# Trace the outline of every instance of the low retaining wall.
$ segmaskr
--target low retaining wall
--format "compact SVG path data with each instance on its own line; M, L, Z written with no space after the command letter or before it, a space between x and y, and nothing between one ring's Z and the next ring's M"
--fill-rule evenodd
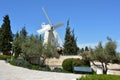
M51 67L53 68L54 66L60 68L62 67L62 63L65 59L70 58L78 58L82 59L82 57L77 55L78 56L61 56L58 58L52 58L46 59L45 63Z

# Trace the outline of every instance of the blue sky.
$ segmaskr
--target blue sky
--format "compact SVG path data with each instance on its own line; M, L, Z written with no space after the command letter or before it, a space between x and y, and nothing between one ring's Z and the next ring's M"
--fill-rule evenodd
M48 22L41 8L44 6L48 14L51 19L53 24L56 24L60 22L63 22L64 24L63 26L57 29L56 29L62 39L63 43L64 41L64 37L65 33L66 25L67 20L70 19L70 26L71 30L74 29L75 35L77 38L78 47L79 46L81 47L85 46L89 46L93 47L94 46L100 41L101 41L104 43L107 41L106 38L108 36L110 37L118 43L118 50L120 51L120 8L120 0L0 0L0 25L2 25L3 21L3 15L4 17L7 13L9 15L11 23L11 27L14 34L15 33L18 31L20 31L23 26L26 26L27 32L30 34L38 34L36 31L36 30L41 29L41 25L43 22L48 23Z

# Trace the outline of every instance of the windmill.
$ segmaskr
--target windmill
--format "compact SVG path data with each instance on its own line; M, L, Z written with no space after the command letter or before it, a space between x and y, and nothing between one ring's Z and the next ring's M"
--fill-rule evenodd
M50 19L47 14L45 9L43 7L42 9L43 11L49 23L50 24L46 24L44 23L40 26L42 26L42 29L37 30L37 31L40 35L44 33L44 36L43 45L48 44L48 43L53 44L59 47L63 47L63 45L62 41L59 36L55 29L63 25L63 23L59 23L55 25L53 25Z

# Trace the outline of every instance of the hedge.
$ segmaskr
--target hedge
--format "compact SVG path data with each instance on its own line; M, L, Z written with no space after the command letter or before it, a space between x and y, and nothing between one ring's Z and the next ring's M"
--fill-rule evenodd
M81 78L75 79L78 80L120 80L120 76L116 75L85 75L87 76L82 76Z
M0 60L4 60L11 59L11 56L5 55L0 55Z
M77 58L67 58L69 59L65 59L62 64L63 70L67 71L68 72L73 72L74 65L75 66L90 66L90 65L89 61L80 60L79 58L75 59Z

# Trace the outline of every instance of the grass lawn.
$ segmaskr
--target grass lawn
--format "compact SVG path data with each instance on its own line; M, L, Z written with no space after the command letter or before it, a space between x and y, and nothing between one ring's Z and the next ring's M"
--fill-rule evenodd
M82 76L81 78L75 79L78 80L120 80L120 76L118 75L85 75L87 76Z

